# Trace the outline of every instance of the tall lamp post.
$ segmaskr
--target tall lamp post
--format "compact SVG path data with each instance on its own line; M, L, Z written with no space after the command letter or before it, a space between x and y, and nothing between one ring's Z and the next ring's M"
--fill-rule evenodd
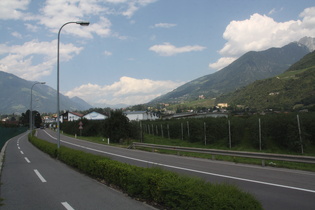
M31 96L30 107L29 120L31 136L32 136L33 125L32 118L32 91L34 86L38 84L47 84L44 82L37 82L33 84L31 88Z
M63 27L69 24L78 24L82 26L87 26L91 23L84 21L75 21L71 22L68 22L62 25L60 29L59 30L58 34L57 51L57 136L58 150L60 147L60 110L59 93L59 57L60 39L60 33Z

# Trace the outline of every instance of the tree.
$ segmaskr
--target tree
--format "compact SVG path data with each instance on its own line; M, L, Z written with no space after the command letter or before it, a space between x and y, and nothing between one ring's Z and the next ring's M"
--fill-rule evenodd
M27 112L21 114L20 120L20 124L24 125L25 126L29 126L29 118L30 110L25 111Z
M111 142L118 142L122 139L130 138L131 131L132 127L131 123L130 123L128 118L125 116L121 110L117 110L115 111L111 111L110 117L105 120L104 125L103 135L106 137L110 138Z
M35 111L32 111L33 122L34 127L40 127L40 126L42 122L41 116L39 112L34 110ZM20 124L24 125L25 126L29 126L29 122L30 110L28 110L24 113L22 113L20 120Z

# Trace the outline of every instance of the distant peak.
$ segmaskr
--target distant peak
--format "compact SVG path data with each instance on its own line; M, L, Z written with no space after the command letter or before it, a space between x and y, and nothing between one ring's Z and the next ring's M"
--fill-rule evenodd
M315 38L309 37L305 37L301 38L298 42L300 44L302 44L306 46L310 51L311 52L315 50Z

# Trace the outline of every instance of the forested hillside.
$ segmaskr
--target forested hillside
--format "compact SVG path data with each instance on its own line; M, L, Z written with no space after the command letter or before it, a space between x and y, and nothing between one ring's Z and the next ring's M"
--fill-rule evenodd
M217 103L225 102L229 104L230 106L235 107L239 105L252 109L262 110L269 109L283 110L302 109L306 108L313 109L315 105L315 51L304 57L299 61L293 65L285 72L275 77L263 80L257 81L232 93L222 96L217 99Z

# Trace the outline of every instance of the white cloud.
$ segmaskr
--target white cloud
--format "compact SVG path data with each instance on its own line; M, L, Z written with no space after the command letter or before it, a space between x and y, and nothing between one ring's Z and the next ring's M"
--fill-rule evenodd
M86 17L99 15L99 21L96 23L92 23L87 27L82 27L74 24L68 25L63 28L63 33L68 33L70 34L87 38L92 38L93 33L103 37L109 36L110 32L111 23L108 19L102 16L103 15L108 13L109 9L100 3L96 0L69 0L63 1L47 0L44 6L40 11L40 16L37 16L39 23L51 29L52 32L57 33L61 26L65 23L71 21L89 21L89 18Z
M220 70L226 66L230 64L238 58L232 57L221 57L217 62L209 64L209 67L215 69Z
M169 43L165 43L161 45L155 45L149 48L149 50L153 51L162 56L172 56L181 53L183 53L195 51L201 51L205 49L205 47L197 45L191 46L190 45L182 47L177 47Z
M25 15L24 11L28 9L28 6L30 2L30 0L1 0L0 3L0 19L5 19L3 20L12 19L22 19L26 16Z
M15 45L9 46L5 44L0 44L0 55L4 55L0 60L0 71L10 72L24 79L29 80L35 80L40 78L40 77L49 75L53 69L56 62L57 41L55 40L48 42L39 42L36 40L31 40L33 41L26 42L22 45ZM72 44L60 44L60 55L61 61L67 61L71 59L75 54L79 54L83 47L77 47Z
M126 3L128 3L127 9L123 12L122 11L122 15L127 16L125 17L131 18L138 9L140 9L140 8L152 3L156 2L156 0L130 0L127 2ZM124 3L126 2L122 2Z
M171 28L176 26L176 24L168 23L160 23L156 24L152 27L155 28Z
M108 51L104 51L104 55L107 56L111 56L112 54L112 52Z
M272 18L265 15L261 15L257 13L251 15L249 19L238 21L231 21L223 34L223 38L227 40L223 48L218 52L224 57L238 57L249 51L259 51L274 47L281 47L291 42L296 41L305 36L315 37L315 7L305 9L300 15L303 20L292 20L284 22L277 22ZM209 65L210 66L216 66L222 67L219 59L218 61ZM221 61L226 63L226 59L222 59Z
M27 24L23 24L26 26L27 30L31 31L32 32L37 32L38 28L39 27L31 24L25 23Z
M81 20L85 21L89 21L89 17L94 16L99 16L99 21L95 23L91 23L89 27L82 27L74 26L74 24L68 26L63 29L63 32L70 34L87 38L92 38L94 33L102 37L107 37L111 35L118 38L122 39L126 38L124 36L120 36L115 33L112 33L110 27L111 27L111 23L108 18L103 17L110 14L126 16L126 17L131 18L138 9L156 1L157 0L109 0L105 1L93 0L67 0L61 1L51 0L47 0L40 12L40 16L34 16L33 19L36 19L41 24L49 28L52 32L56 33L63 24L70 21L77 21Z
M17 32L13 32L11 33L12 35L13 36L20 39L22 38L22 35L19 33Z
M65 93L66 96L72 97L77 96L85 100L91 104L98 104L102 103L111 104L123 103L132 105L137 104L145 103L157 97L174 89L183 84L183 82L163 81L156 81L148 79L138 79L124 76L120 78L120 80L110 85L102 86L96 84L92 84L88 83L74 89Z
M272 15L276 13L280 12L284 9L282 8L281 7L278 11L276 8L274 8L268 12L268 15Z

